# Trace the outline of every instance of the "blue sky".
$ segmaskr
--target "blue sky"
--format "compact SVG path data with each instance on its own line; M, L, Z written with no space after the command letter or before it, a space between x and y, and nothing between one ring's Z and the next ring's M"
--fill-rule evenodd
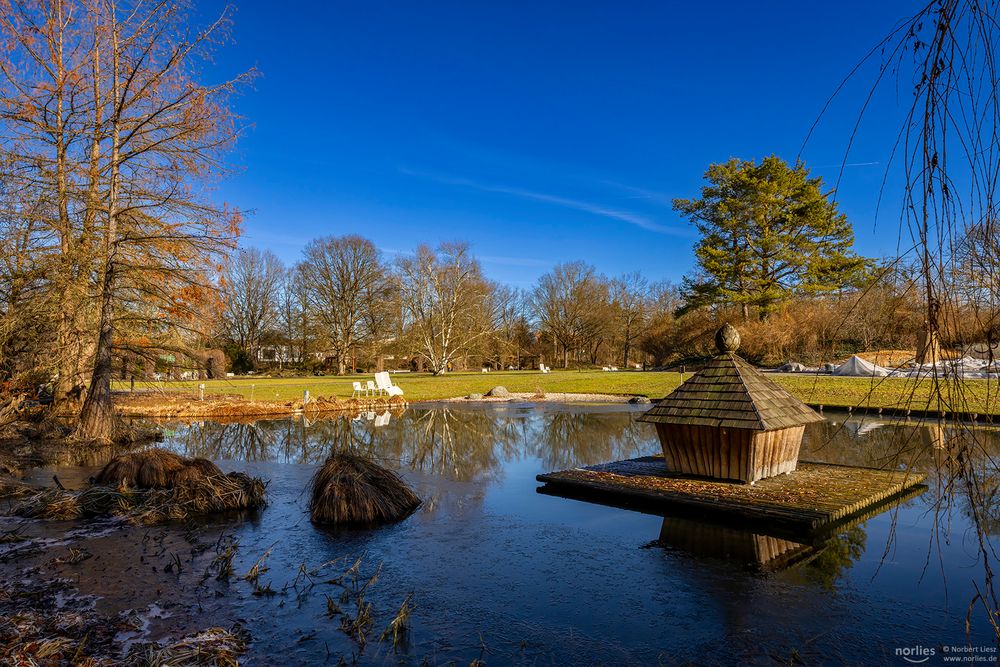
M490 278L527 288L557 262L584 259L609 276L638 269L651 278L677 281L693 267L694 230L671 209L670 199L697 195L706 166L730 157L759 158L772 152L793 161L828 97L851 68L884 35L919 6L909 2L778 3L552 2L314 2L238 1L232 43L220 51L205 76L216 78L256 66L261 76L235 103L252 125L231 159L241 170L219 186L217 197L249 211L244 243L271 249L289 263L297 260L303 245L314 236L356 233L369 237L389 255L443 240L468 240ZM876 224L879 191L909 95L905 80L876 96L855 139L836 197L855 227L859 252L879 256L897 252L898 198L892 170ZM832 188L858 113L879 62L877 58L833 103L801 156ZM223 3L209 0L197 4L204 18Z

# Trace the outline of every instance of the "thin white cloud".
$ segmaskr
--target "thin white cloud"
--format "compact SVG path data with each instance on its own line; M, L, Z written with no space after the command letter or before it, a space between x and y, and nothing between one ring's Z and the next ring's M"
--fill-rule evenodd
M482 262L500 265L530 267L546 267L550 265L551 261L529 258L502 256L481 255L477 257Z
M386 254L397 256L411 256L415 254L413 250L400 249L383 247L378 247L378 250Z
M640 199L671 207L673 203L673 197L664 193L626 184L611 180L603 180L604 184L624 191L630 193L631 198Z
M649 231L667 234L687 235L687 230L660 225L646 217L633 212L560 196L519 188L496 184L484 183L465 178L443 174L418 171L403 167L399 167L402 173L431 180L448 185L463 187L485 192L504 194L527 200L536 201L583 212L627 223Z

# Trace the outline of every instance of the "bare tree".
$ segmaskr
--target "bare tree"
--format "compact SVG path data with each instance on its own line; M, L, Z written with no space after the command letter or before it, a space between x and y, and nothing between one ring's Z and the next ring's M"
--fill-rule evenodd
M371 241L358 236L326 237L311 241L306 247L300 269L306 292L308 309L321 328L324 340L328 343L337 361L339 375L345 374L350 355L356 345L381 334L370 327L378 320L374 311L382 312L385 306L382 301L389 289L389 275L377 249Z
M493 291L495 321L494 326L494 338L498 368L502 368L506 359L511 360L516 368L520 368L522 355L532 342L532 335L529 312L530 308L529 297L524 290L498 284Z
M401 257L398 262L401 299L407 325L417 342L420 355L427 360L436 375L446 372L450 364L488 336L492 330L492 286L484 279L478 262L472 257L465 243L443 243L435 251L427 246L420 246L412 257Z
M583 262L572 262L558 265L549 273L541 277L532 295L532 305L542 331L552 337L562 349L564 368L569 366L569 353L591 345L600 338L607 324L608 289L606 283L597 274L593 267Z
M298 264L284 271L281 280L278 304L278 315L280 334L283 343L289 351L291 359L299 364L305 362L306 347L308 332L308 318L305 292Z
M623 275L610 281L610 295L614 318L614 329L616 336L620 338L622 346L622 366L628 367L633 346L644 333L648 323L650 306L649 301L649 283L638 271Z
M222 321L226 338L248 353L254 361L258 360L261 343L267 333L272 332L279 326L282 283L287 273L279 258L268 250L261 251L255 248L240 248L229 267L222 291L224 306Z
M92 53L91 87L94 92L90 115L84 123L100 139L93 142L93 195L84 199L84 225L92 224L98 320L90 385L80 415L79 434L102 440L111 437L113 420L111 386L116 327L135 303L154 308L156 316L185 327L193 321L193 303L200 302L220 263L222 253L232 246L240 221L239 213L211 203L202 186L207 175L225 170L221 158L238 134L236 118L227 105L228 96L243 77L213 85L202 85L192 76L197 62L207 57L212 43L222 37L229 10L202 31L190 31L183 1L169 0L120 8L115 0L94 4L88 22Z

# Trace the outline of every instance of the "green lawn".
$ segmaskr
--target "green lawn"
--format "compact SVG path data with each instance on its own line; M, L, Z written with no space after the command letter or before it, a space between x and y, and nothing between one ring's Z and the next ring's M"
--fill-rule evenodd
M673 390L681 382L679 373L627 371L616 372L556 370L548 374L532 371L509 371L488 373L452 373L437 377L424 373L393 373L393 382L403 388L408 401L432 400L485 392L499 384L514 392L558 392L636 395L659 398ZM1000 383L981 380L968 380L956 386L942 382L942 397L934 396L933 383L928 380L843 378L839 377L775 375L770 377L808 403L836 407L857 406L962 411L990 414L998 413L997 395ZM283 378L243 377L205 382L207 394L236 394L260 400L289 400L301 398L304 390L309 390L312 396L350 397L352 392L351 381L372 379L371 375ZM153 387L168 390L196 390L199 382L164 382L160 383L136 383L137 388ZM128 389L128 383L116 383L115 389Z

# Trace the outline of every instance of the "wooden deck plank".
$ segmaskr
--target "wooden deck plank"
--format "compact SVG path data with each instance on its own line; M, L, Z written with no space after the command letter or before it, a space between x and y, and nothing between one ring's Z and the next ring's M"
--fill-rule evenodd
M839 521L920 485L926 477L923 473L898 471L806 462L800 462L795 472L761 480L752 485L680 476L667 472L662 456L633 459L538 475L537 480L552 488L654 505L675 506L703 510L733 518L767 522L798 530L816 530L829 523Z

